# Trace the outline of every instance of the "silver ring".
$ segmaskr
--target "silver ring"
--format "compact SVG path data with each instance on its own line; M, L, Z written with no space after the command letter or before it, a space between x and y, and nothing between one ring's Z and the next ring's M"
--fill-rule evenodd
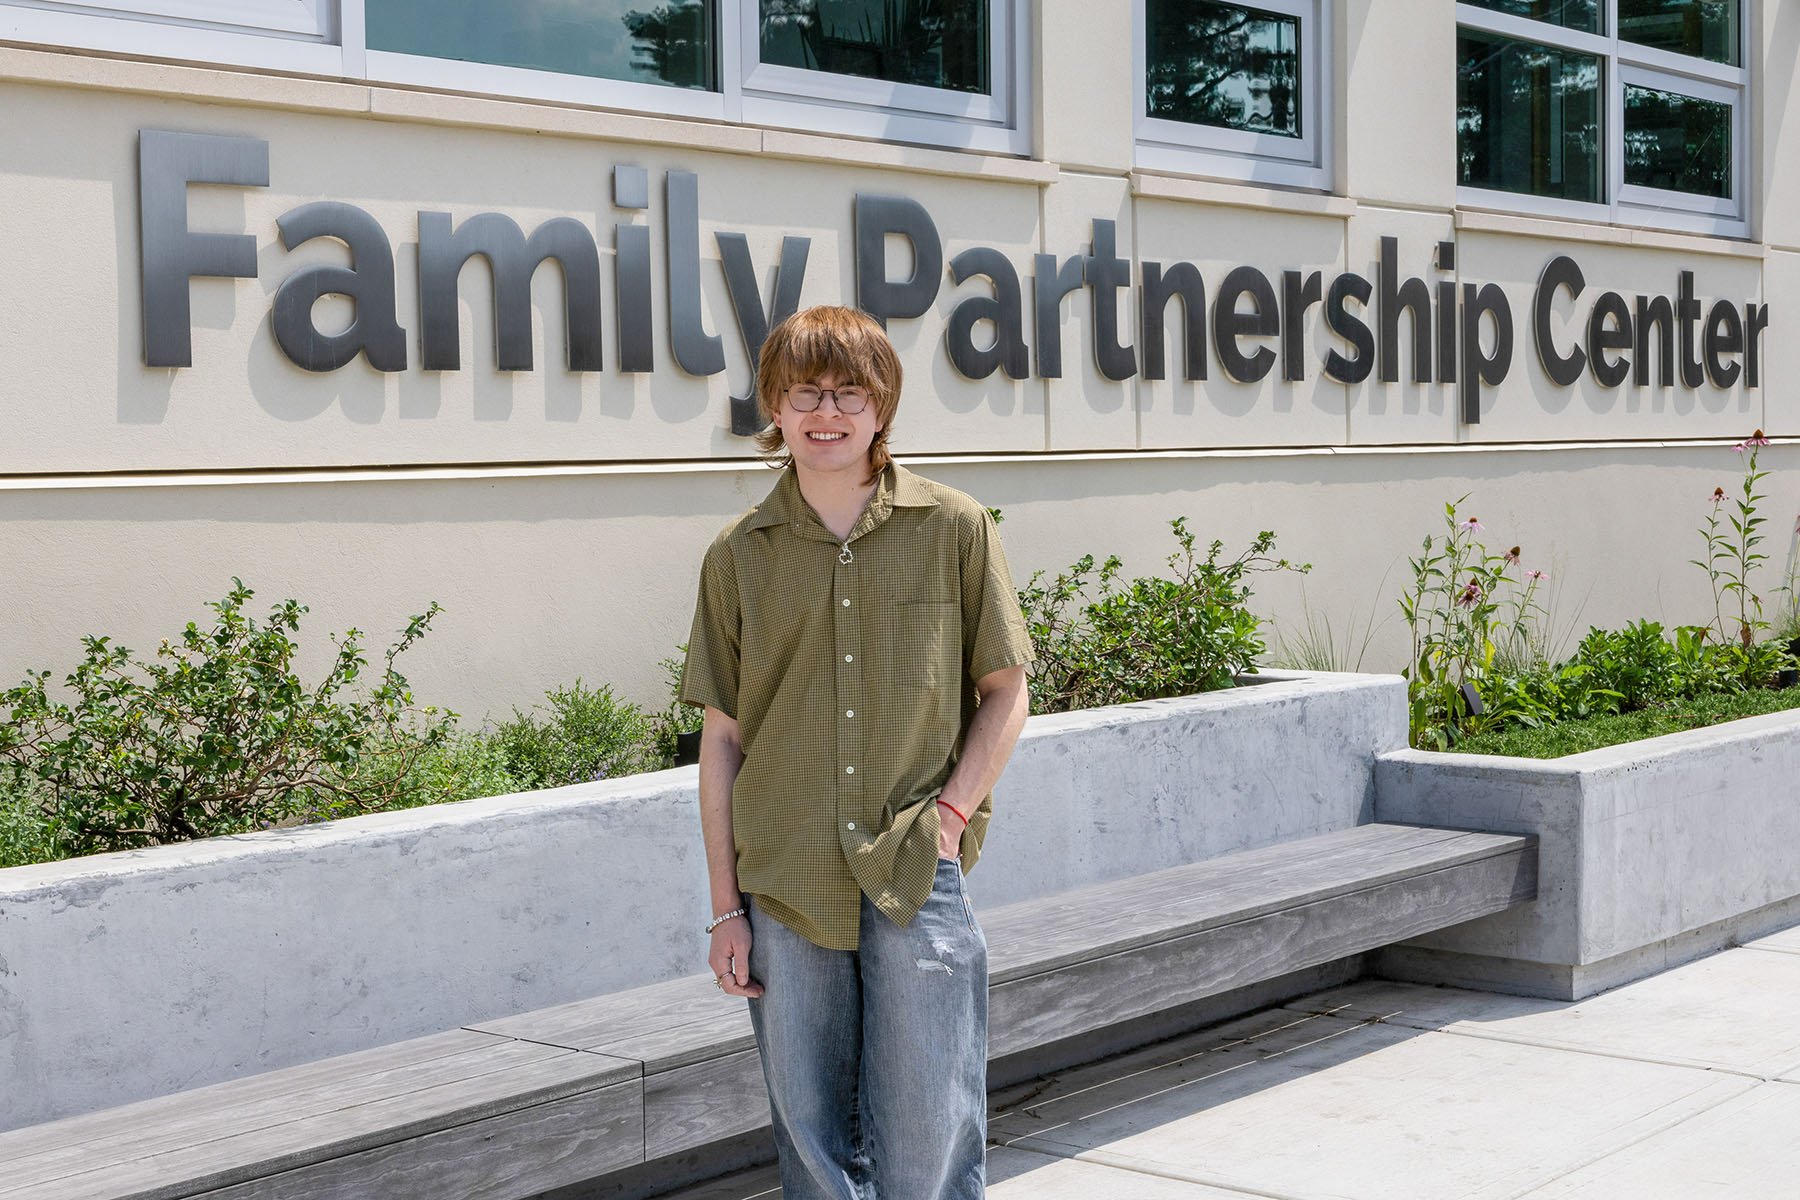
M722 989L724 976L715 977L715 986Z

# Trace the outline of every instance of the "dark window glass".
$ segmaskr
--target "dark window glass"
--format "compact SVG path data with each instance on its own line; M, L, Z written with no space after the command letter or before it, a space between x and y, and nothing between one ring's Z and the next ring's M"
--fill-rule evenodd
M1597 57L1463 28L1458 37L1458 150L1460 183L1471 186L1589 202L1602 201L1600 138L1600 63Z
M1601 16L1599 0L1462 0L1471 6L1547 22L1570 29L1593 33L1600 33Z
M675 0L661 4L635 0L366 0L366 36L369 49L526 68L576 75L704 89L716 89L712 0Z
M1739 65L1739 0L1619 0L1619 36L1626 41L1731 65Z
M988 0L760 0L760 57L764 63L984 95L992 93Z
M1146 0L1148 114L1152 117L1297 138L1302 136L1300 24L1297 18L1232 4L1175 0Z
M1624 179L1626 183L1727 199L1731 198L1731 109L1727 104L1629 84L1624 88Z

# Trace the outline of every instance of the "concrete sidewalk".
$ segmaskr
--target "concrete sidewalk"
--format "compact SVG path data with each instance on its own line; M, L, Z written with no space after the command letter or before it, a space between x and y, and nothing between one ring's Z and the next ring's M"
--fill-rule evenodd
M1658 1200L1800 1198L1800 926L1575 1003L1373 981L1359 982L1099 1063L1007 1089L992 1096L989 1196L996 1200L1225 1200L1250 1196L1315 1200L1434 1200L1511 1197ZM772 1166L678 1193L679 1200L774 1200L781 1192Z

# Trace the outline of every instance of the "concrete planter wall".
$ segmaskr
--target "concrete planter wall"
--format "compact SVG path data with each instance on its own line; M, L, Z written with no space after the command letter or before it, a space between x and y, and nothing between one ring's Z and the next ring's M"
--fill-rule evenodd
M1524 909L1477 921L1383 952L1377 967L1386 976L1574 999L1800 920L1800 711L1789 711L1546 761L1400 750L1377 762L1377 820L1540 834L1540 899Z
M707 902L693 767L652 775L0 872L0 1130L377 1045L701 970ZM1372 820L1374 758L1405 745L1404 684L1396 677L1266 673L1253 688L1031 720L998 791L989 853L970 878L977 903L1001 904Z

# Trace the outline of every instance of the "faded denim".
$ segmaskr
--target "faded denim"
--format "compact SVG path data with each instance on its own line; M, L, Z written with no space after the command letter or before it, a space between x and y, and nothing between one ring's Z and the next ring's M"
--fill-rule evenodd
M862 898L858 951L819 948L749 903L752 932L750 974L766 988L764 996L748 1002L768 1085L784 1200L980 1200L984 1196L988 971L986 941L970 907L958 861L940 858L930 897L914 920L902 929Z

